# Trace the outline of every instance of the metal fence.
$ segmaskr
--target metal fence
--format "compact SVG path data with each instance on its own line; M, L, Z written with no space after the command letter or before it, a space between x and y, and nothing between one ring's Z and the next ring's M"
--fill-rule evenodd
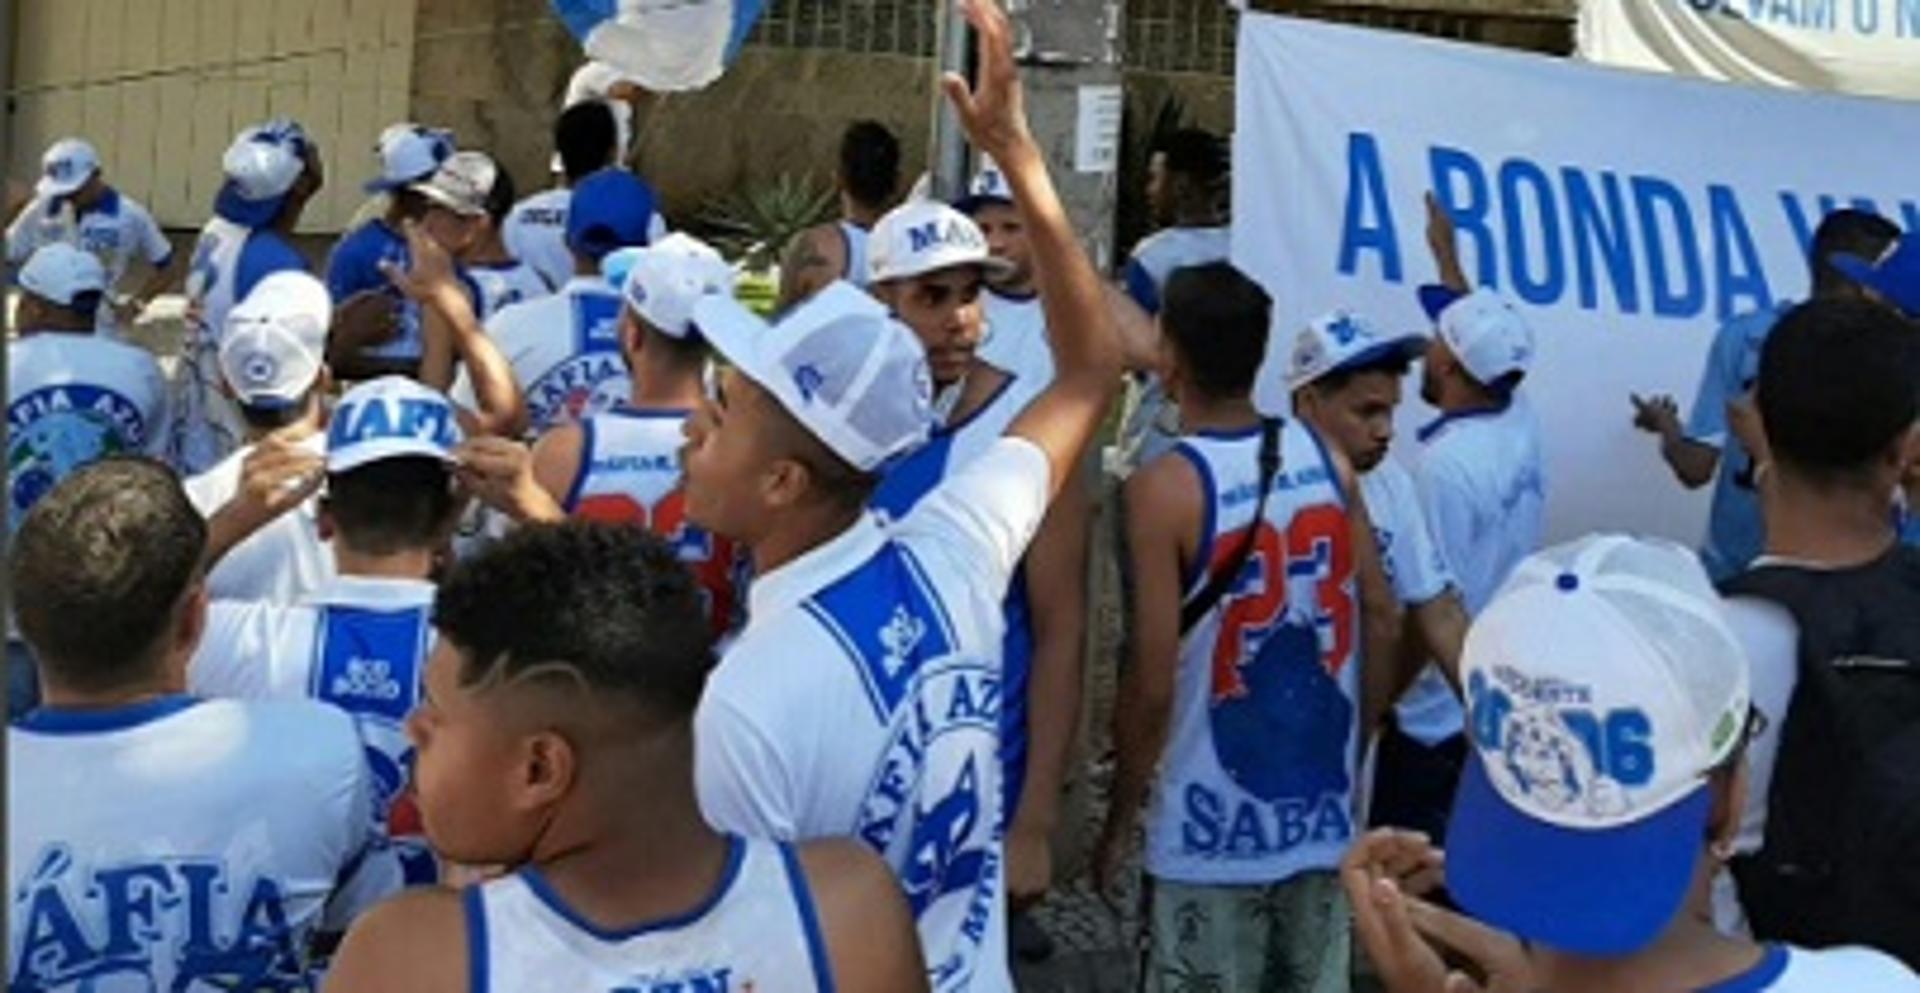
M771 0L747 43L782 48L820 49L865 54L888 54L931 58L936 45L936 0Z

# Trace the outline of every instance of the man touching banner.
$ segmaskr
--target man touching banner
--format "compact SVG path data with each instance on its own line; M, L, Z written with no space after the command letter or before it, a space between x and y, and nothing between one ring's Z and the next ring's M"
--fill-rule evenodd
M553 11L581 43L587 55L651 92L671 92L701 89L716 80L736 55L766 5L764 0L549 0Z
M1920 129L1912 108L1894 102L1763 90L1609 70L1537 56L1251 13L1242 19L1237 71L1233 258L1274 294L1278 327L1301 327L1312 315L1345 306L1367 312L1389 326L1424 328L1414 288L1435 278L1424 246L1424 195L1431 189L1455 221L1468 278L1513 297L1536 328L1538 353L1528 381L1542 427L1547 476L1557 481L1547 507L1548 541L1603 527L1699 540L1704 502L1676 490L1666 469L1623 416L1629 394L1670 393L1689 401L1714 328L1731 315L1806 294L1806 248L1823 214L1843 205L1875 210L1908 230L1920 226L1920 180L1909 166ZM1262 409L1284 411L1284 367L1270 354L1260 380ZM1433 413L1417 409L1402 414L1415 427Z

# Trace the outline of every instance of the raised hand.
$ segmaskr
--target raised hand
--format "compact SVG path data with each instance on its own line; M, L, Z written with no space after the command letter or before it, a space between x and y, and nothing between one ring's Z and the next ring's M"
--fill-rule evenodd
M519 521L556 521L564 518L564 511L534 477L531 450L524 444L509 438L487 436L471 438L456 451L457 479L481 502Z
M381 261L380 267L394 286L410 298L425 303L431 302L435 294L448 290L459 291L452 258L447 250L416 221L410 219L402 223L408 248L409 264L403 268L389 261Z

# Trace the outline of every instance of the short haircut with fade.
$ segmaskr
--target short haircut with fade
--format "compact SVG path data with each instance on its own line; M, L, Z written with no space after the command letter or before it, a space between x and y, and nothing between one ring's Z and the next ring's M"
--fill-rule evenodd
M574 521L523 527L454 568L438 589L433 611L433 625L464 655L460 680L464 686L554 676L575 679L590 695L620 694L666 722L689 718L714 664L711 633L700 591L670 545L635 526Z
M1266 351L1273 301L1260 285L1227 262L1216 262L1175 270L1166 283L1159 323L1178 354L1189 382L1204 395L1219 400L1249 395Z
M420 455L376 460L344 472L328 474L324 507L339 531L335 539L361 555L384 556L437 547L450 530L457 507L450 468L439 460Z
M897 191L900 179L901 151L897 137L879 121L861 120L850 125L842 135L839 152L839 173L846 191L856 202L871 208L880 208L889 203Z
M33 506L12 540L10 578L16 621L51 683L76 692L103 692L153 677L161 646L173 628L181 602L200 577L207 538L207 525L188 499L176 475L158 461L120 456L77 470Z
M1814 289L1828 291L1852 281L1832 265L1832 257L1839 252L1870 260L1878 258L1900 235L1900 229L1887 219L1869 211L1848 208L1834 211L1826 216L1816 229L1809 252L1809 260Z
M614 112L607 102L595 99L576 103L563 110L556 123L554 139L556 150L560 156L564 173L570 183L576 182L610 165L617 154L618 127Z
M1920 416L1920 328L1882 305L1863 300L1816 300L1798 306L1784 316L1768 336L1761 355L1757 403L1775 461L1820 483L1860 479Z

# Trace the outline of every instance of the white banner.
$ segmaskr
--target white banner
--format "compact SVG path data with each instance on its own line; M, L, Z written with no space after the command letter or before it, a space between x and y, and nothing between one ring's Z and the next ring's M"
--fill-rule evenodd
M1274 294L1277 327L1261 379L1263 408L1278 410L1285 401L1278 371L1295 329L1316 314L1346 305L1393 327L1427 328L1414 289L1436 277L1425 242L1423 194L1434 189L1457 219L1466 274L1516 298L1534 324L1540 351L1523 390L1540 414L1546 443L1549 535L1556 539L1599 528L1657 533L1696 543L1704 524L1704 493L1684 494L1658 457L1656 440L1631 428L1630 392L1669 392L1690 402L1713 331L1726 316L1805 294L1808 279L1804 248L1824 212L1848 203L1867 204L1909 229L1920 229L1920 108L1896 102L1737 86L1601 68L1555 58L1251 13L1241 20L1233 181L1233 257ZM1410 428L1433 415L1417 402L1417 376L1410 379L1398 450L1413 445Z
M1582 0L1578 24L1578 55L1592 62L1733 81L1846 93L1920 99L1920 0Z

